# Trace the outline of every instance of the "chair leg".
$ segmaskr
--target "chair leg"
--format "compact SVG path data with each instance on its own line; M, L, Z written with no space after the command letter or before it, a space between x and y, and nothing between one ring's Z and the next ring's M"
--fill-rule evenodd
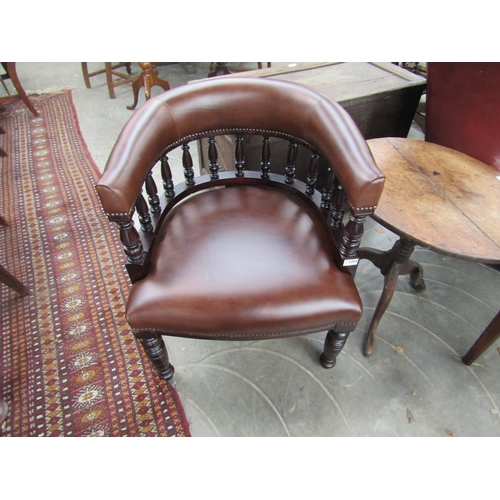
M6 402L2 399L0 399L0 427L6 419L8 412L9 408Z
M84 82L86 86L86 88L90 89L92 87L91 86L88 69L88 63L86 62L81 62L81 66Z
M138 337L149 359L161 378L165 380L170 380L174 373L174 367L170 364L166 347L161 335L155 333L151 333L146 335L142 332L140 337Z
M0 264L0 283L3 283L15 291L22 296L27 296L31 294L30 290L25 286L11 274L2 266Z
M6 69L8 73L12 83L17 92L19 96L23 101L36 118L40 116L29 99L20 82L17 73L16 69L15 62L6 62Z
M492 345L500 336L500 310L494 318L474 343L467 353L462 357L463 364L470 365Z
M346 342L350 332L336 332L335 329L328 331L327 335L325 339L324 350L320 357L320 362L323 368L327 369L331 368L335 366L337 357L343 348Z
M111 99L114 99L115 97L113 81L113 66L111 62L105 62L105 72L109 95Z

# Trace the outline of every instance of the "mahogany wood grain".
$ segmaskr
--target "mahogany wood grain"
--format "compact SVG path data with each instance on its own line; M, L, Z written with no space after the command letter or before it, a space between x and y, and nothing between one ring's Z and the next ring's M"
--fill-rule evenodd
M393 248L386 252L365 248L359 249L359 257L370 260L381 272L384 277L384 288L370 325L365 342L364 354L368 357L373 354L375 338L379 322L393 297L399 275L410 274L412 286L418 291L425 290L422 266L410 260L415 244L443 254L462 259L493 264L500 264L500 225L498 219L498 205L500 198L500 181L497 177L498 172L482 162L457 151L427 142L396 138L371 139L368 143L378 167L386 177L384 189L378 205L372 217L385 227L400 236ZM490 345L500 336L500 320L498 314L464 358L464 363L471 364Z
M500 225L498 221L498 205L500 198L500 181L495 177L499 174L491 167L462 153L427 142L396 138L386 138L367 141L377 164L386 177L384 189L378 206L373 216L382 225L419 245L450 256L488 263L500 263Z

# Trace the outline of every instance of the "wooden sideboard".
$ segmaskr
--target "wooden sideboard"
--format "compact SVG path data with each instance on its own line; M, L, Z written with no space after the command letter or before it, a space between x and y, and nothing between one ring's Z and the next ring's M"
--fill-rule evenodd
M293 67L274 67L222 76L217 78L259 77L264 78L272 78L304 84L317 90L334 99L346 109L354 120L366 139L385 137L407 137L413 118L426 83L424 78L391 63L349 62L338 63L300 63ZM235 138L231 136L218 137L219 163L220 171L234 170ZM288 146L288 142L274 137L271 141L271 171L282 173L285 169ZM245 168L257 171L260 167L261 143L257 136L245 136ZM296 177L305 182L309 154L303 149L299 149ZM208 174L208 140L202 140L198 146L202 172ZM318 184L321 185L322 179L318 178Z

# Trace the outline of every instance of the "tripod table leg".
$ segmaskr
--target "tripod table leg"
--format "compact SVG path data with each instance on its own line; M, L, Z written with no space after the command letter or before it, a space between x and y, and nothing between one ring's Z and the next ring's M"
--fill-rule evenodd
M376 308L365 340L364 355L369 358L373 353L375 338L377 331L378 325L391 301L395 291L398 277L402 275L410 274L411 279L410 283L414 289L420 292L425 290L425 284L423 280L423 270L420 265L410 260L412 254L415 246L410 240L404 238L400 238L389 251L382 251L369 248L360 248L358 253L360 259L366 259L371 261L380 271L384 278L384 286L383 291Z

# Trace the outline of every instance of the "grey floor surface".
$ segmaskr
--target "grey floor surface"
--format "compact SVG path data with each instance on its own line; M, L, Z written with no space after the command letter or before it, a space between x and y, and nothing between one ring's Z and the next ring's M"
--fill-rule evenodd
M364 312L358 328L351 336L334 369L325 371L318 363L325 333L287 339L252 342L215 342L168 338L166 342L176 371L173 382L182 402L194 436L500 436L500 358L498 341L470 368L459 360L500 308L500 278L498 269L481 264L454 259L417 247L413 258L423 265L427 289L419 295L410 287L406 277L400 277L394 298L381 322L374 355L368 359L362 355L363 338L383 285L383 276L368 262L362 261L356 279L364 305ZM17 63L18 73L25 90L49 92L72 87L82 132L93 158L101 171L121 128L132 114L125 106L133 102L131 85L115 88L116 98L110 100L104 75L93 77L91 90L85 87L79 63ZM207 75L209 63L191 63L189 72L178 63L159 67L160 75L168 80L172 88ZM362 245L385 249L391 248L397 237L372 221L368 221ZM418 128L411 130L411 137L423 138ZM174 180L180 180L183 172L176 166ZM245 69L256 69L256 63L247 63ZM139 65L133 62L133 69L138 75ZM153 88L153 96L160 92L161 88ZM141 91L139 106L145 102ZM92 69L103 63L90 63Z

